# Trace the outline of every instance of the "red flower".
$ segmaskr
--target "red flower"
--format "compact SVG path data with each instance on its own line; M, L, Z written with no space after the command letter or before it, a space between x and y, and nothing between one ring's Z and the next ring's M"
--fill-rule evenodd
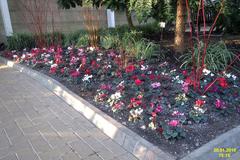
M96 61L94 59L91 63L92 68L93 67L96 67L97 65Z
M80 76L80 72L78 71L73 71L70 75L74 78L76 78Z
M154 74L150 74L149 77L152 81L153 80L155 79L155 75Z
M85 74L90 75L91 74L91 70L90 69L86 69Z
M224 88L227 88L228 86L228 84L225 78L221 77L219 78L218 79L219 85Z
M53 74L56 73L57 69L57 67L51 67L49 73Z
M62 75L65 71L65 69L63 67L61 70Z
M185 83L189 83L187 84L191 85L193 81L192 80L190 77L188 77L185 79Z
M130 65L126 67L125 72L127 73L131 73L135 70L135 66L134 65Z
M82 56L81 63L83 66L86 65L87 60L85 56L83 58Z
M187 70L183 70L182 73L184 76L187 76Z
M205 105L205 101L199 99L195 101L195 105L199 106L200 108L204 103Z
M145 74L141 74L142 79L143 78L146 78L146 75Z
M142 84L142 81L140 79L136 79L135 82L136 85L138 86Z
M130 78L134 80L138 79L139 78L135 75L134 75Z

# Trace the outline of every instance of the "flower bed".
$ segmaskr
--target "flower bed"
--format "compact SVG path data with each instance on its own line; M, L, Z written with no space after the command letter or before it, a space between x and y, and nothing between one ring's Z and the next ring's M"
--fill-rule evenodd
M160 62L154 59L147 61L134 61L127 66L123 67L122 57L115 50L95 50L92 48L84 48L74 49L70 48L64 49L60 48L37 49L33 49L29 52L25 51L19 52L14 51L5 53L4 56L8 58L13 59L51 76L58 80L72 90L89 101L102 110L119 121L161 148L179 157L183 156L189 152L207 142L215 137L239 124L240 120L239 116L240 108L240 87L239 78L235 75L229 73L222 76L215 74L204 68L204 76L201 82L201 87L209 90L203 95L195 92L192 88L192 81L187 70L179 70L177 66L167 62ZM210 83L216 79L216 83Z

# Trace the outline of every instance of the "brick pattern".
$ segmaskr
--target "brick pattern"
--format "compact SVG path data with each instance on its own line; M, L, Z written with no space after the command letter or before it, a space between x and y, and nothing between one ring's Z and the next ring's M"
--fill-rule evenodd
M29 77L11 68L1 68L0 71L0 139L0 160L114 160L138 160L134 156L104 134L90 122L53 93Z

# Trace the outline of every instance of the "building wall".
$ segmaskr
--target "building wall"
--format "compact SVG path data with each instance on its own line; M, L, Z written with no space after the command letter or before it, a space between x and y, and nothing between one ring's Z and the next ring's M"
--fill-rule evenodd
M47 18L47 31L52 31L53 25L55 31L68 32L70 32L85 28L84 14L87 8L83 8L79 7L68 9L70 10L59 9L56 0L49 0ZM13 31L16 32L29 32L33 30L33 26L31 25L32 19L31 21L31 16L28 11L27 13L22 3L23 1L26 5L28 1L32 1L30 0L8 0L10 15L12 23ZM100 20L100 27L107 27L107 16L106 9L91 9L94 17L99 18ZM126 17L124 13L122 12L115 12L116 21L116 25L120 25L127 24ZM133 22L137 23L136 20ZM52 18L52 14L53 16L55 18ZM1 23L0 27L2 27Z

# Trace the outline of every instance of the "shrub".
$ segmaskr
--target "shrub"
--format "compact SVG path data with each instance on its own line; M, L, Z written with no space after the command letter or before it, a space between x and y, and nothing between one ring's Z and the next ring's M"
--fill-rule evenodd
M217 72L218 71L223 71L229 63L230 62L233 60L234 55L235 54L230 51L227 48L223 41L218 41L220 42L209 44L208 49L207 47L207 52L205 60L205 62L207 69ZM192 64L192 54L189 52L182 56L181 57L183 61L183 62L182 66L186 67L188 65ZM198 59L198 50L197 46L194 46L194 52L195 56L196 66L200 66L201 60L201 58L199 62ZM200 50L203 53L204 45L201 41Z
M81 30L77 31L66 34L64 42L64 46L75 45L78 43L80 37L88 35L86 34L88 33L84 30Z
M25 48L32 48L36 46L36 44L34 38L31 34L23 33L15 33L11 36L7 37L7 45L9 50L23 50Z
M77 44L76 42L76 47L85 47L89 45L89 41L88 36L87 34L83 35L79 35L81 36L78 38Z

